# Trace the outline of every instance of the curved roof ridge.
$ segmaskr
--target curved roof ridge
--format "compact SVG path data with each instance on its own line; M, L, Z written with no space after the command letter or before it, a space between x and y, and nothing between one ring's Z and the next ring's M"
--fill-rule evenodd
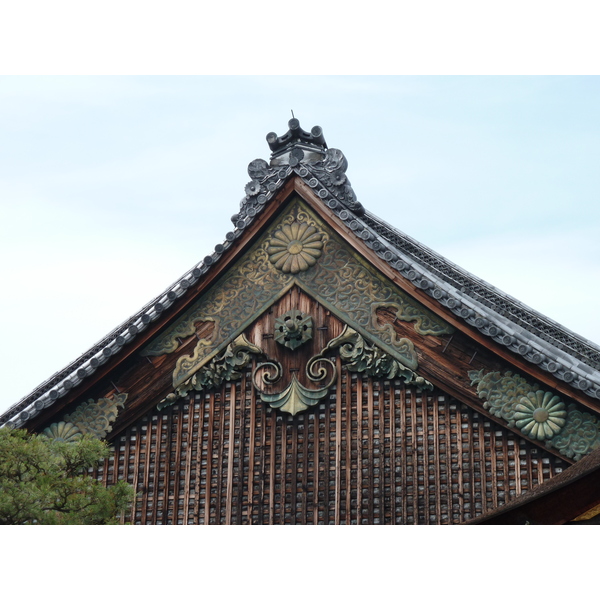
M439 261L459 277L463 277L475 285L479 285L499 298L509 301L520 309L528 313L534 318L546 323L550 326L573 338L583 345L587 346L594 355L595 368L600 368L600 345L593 342L550 318L486 281L463 268L452 261L393 226L369 211L365 211L366 223L370 220L383 226L392 234L399 237L430 256L434 260ZM452 284L451 278L446 274L440 272L438 276ZM417 261L431 268L431 266L416 256ZM470 296L469 290L462 291L456 286L458 290ZM393 239L388 240L393 243Z

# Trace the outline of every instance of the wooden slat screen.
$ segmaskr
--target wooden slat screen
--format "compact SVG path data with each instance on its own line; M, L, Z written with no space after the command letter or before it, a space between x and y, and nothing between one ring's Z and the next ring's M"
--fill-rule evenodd
M152 411L114 441L115 453L95 474L109 484L119 477L135 485L139 496L124 521L139 524L435 524L459 523L492 509L559 473L567 464L536 447L440 391L425 394L398 381L367 380L343 370L338 363L338 381L328 397L315 408L292 417L262 404L251 383L249 368L242 379L214 392L193 394L163 412Z

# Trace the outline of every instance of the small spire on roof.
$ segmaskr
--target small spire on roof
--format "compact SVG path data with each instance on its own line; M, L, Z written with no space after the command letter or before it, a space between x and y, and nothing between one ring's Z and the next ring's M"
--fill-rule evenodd
M266 137L266 139L272 152L271 159L271 165L288 164L295 166L301 162L310 162L322 160L327 149L327 145L323 136L322 128L318 126L314 126L309 133L305 131L300 127L300 121L294 117L288 123L289 131L280 137L274 132L269 133Z

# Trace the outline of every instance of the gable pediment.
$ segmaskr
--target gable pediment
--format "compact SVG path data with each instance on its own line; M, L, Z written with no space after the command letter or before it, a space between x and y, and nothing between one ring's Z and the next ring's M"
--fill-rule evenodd
M180 356L172 376L175 388L183 383L234 339L253 321L293 287L297 286L330 310L356 331L380 346L402 364L413 370L418 369L418 357L412 341L398 335L388 324L379 320L378 313L381 308L393 308L397 318L410 324L418 334L439 336L452 333L455 329L389 281L344 241L300 199L296 197L246 254L242 257L179 319L142 351L145 356L159 356L177 351L183 338L191 336L200 322L215 322L212 338L198 340L192 353ZM308 243L318 248L318 254L309 246L302 249L302 237L309 232ZM295 257L302 259L303 263L293 263ZM305 252L310 261L303 258Z
M2 415L0 422L72 441L86 434L109 440L130 441L114 450L130 455L126 463L142 461L168 479L186 454L184 505L192 495L191 476L197 477L196 500L203 487L210 521L211 470L219 471L217 487L226 479L230 514L232 509L231 489L239 483L262 505L264 485L252 487L253 472L262 478L268 465L270 520L287 473L286 435L290 434L292 454L304 443L295 466L303 494L309 472L318 491L322 472L337 473L329 484L338 493L346 477L346 514L359 521L361 500L352 509L352 495L383 493L391 503L413 498L415 510L440 488L448 499L438 498L435 517L443 519L451 493L446 468L452 471L452 505L457 484L493 478L492 507L502 502L504 492L496 479L501 470L496 441L500 440L514 494L519 494L521 479L514 450L518 445L532 468L540 455L553 468L539 471L542 479L600 447L600 349L474 277L364 210L345 175L347 162L341 151L327 148L319 128L304 133L294 119L286 136L270 135L271 163L258 159L249 164L246 194L223 243L160 295L79 358ZM426 488L426 465L432 455L439 470L432 489ZM388 447L386 460L378 464L379 440ZM466 504L452 516L453 523L470 514ZM371 479L368 490L361 484L363 465ZM380 468L387 469L387 482L378 488ZM170 472L161 455L171 453ZM332 457L335 446L335 468L325 467ZM402 509L402 518L410 522L410 511ZM145 471L144 491L151 482Z

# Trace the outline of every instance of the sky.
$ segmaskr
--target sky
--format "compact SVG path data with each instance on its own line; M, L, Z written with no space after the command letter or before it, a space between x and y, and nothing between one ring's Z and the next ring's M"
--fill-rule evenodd
M328 145L343 150L349 162L347 174L361 203L369 210L457 264L588 339L600 344L600 320L595 312L600 288L600 77L325 76L104 76L0 77L0 240L2 256L0 312L2 383L1 412L74 359L171 284L222 242L249 180L247 164L255 158L269 159L266 133L285 134L292 110L305 130L320 124Z

